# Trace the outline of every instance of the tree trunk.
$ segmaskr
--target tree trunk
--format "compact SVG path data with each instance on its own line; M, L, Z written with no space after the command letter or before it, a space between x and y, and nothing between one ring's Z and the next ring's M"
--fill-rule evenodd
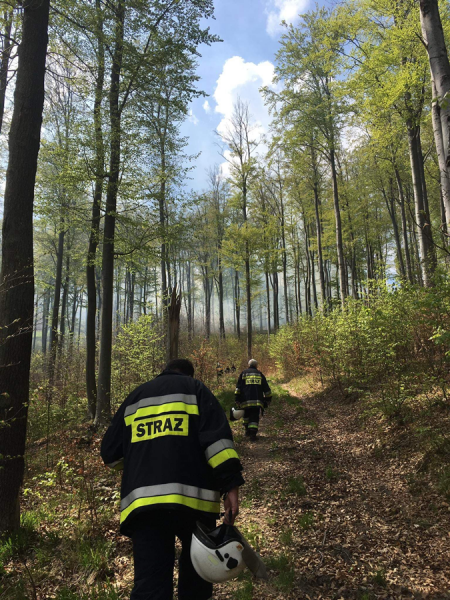
M86 271L87 293L86 344L86 388L89 416L93 421L95 417L97 394L96 371L96 331L97 297L95 269L96 255L99 239L104 172L104 146L102 130L101 106L103 94L105 71L105 53L103 39L103 20L101 4L101 0L96 0L96 22L98 69L95 89L94 110L94 123L96 156L95 163L95 186L93 199Z
M59 319L59 313L61 293L64 245L64 240L66 231L63 229L64 225L63 219L61 219L61 230L58 237L58 242L57 261L55 278L54 295L52 314L52 319L50 335L50 356L48 364L48 376L50 389L53 384L57 350L59 333L58 331Z
M168 351L167 360L178 358L179 342L179 328L181 304L181 293L174 288L172 291L170 302L168 306Z
M219 255L218 262L218 268L219 274L218 278L219 314L219 335L220 339L225 339L225 333L224 310L224 300L223 277L223 272L221 259Z
M42 351L45 356L47 349L47 343L48 321L49 310L50 298L50 289L47 289L44 294L43 313L42 323L41 344Z
M109 99L111 136L110 147L110 163L106 202L102 264L102 305L100 354L99 367L97 404L95 421L97 425L109 422L111 410L111 365L112 343L113 295L114 269L114 243L118 188L119 182L121 143L121 114L119 108L120 76L122 67L125 12L125 0L118 0L116 12L115 45L111 70L111 83Z
M396 247L397 259L400 272L400 277L405 279L406 273L403 258L399 230L397 220L395 204L392 187L392 181L389 196L383 186L382 188L382 192L391 221L393 228L394 236Z
M269 275L267 271L265 273L266 289L267 311L267 317L268 331L269 337L272 332L271 329L271 315L270 298L269 279Z
M67 310L68 300L69 278L70 256L70 250L69 250L66 254L66 274L64 283L63 287L63 291L61 307L60 324L60 334L58 342L58 351L60 355L63 348L66 326Z
M3 35L3 43L2 56L0 68L0 134L2 130L6 95L6 91L8 83L8 73L13 43L11 37L11 33L13 17L13 11L5 14L5 29Z
M241 338L240 314L240 290L239 273L236 269L235 272L235 304L236 324L236 328L238 340L242 339Z
M434 81L431 81L432 89L432 120L434 136L437 154L439 169L441 194L445 212L445 220L447 224L450 222L450 176L446 161L447 158L445 150L441 118L441 108L437 100L437 92Z
M339 200L337 175L334 149L331 149L330 154L330 163L332 174L333 194L334 208L336 227L336 243L338 263L338 269L340 285L340 297L342 305L344 305L345 299L348 295L348 287L344 256L342 234L342 230Z
M316 229L318 252L318 266L319 270L320 284L322 304L322 310L327 310L327 304L325 286L324 268L323 265L322 240L322 226L320 218L320 202L319 198L318 187L316 183L314 185L315 215L316 221Z
M249 243L246 239L245 246L245 265L246 287L247 316L247 353L249 361L252 357L252 316L251 293L250 263L250 258Z
M420 134L420 126L414 126L409 119L407 123L409 148L412 176L415 205L415 216L421 256L421 264L422 276L425 287L429 287L432 282L432 277L436 264L432 234L430 217L426 209L426 199L424 196L424 183L422 179L421 156L420 147L418 143Z
M443 30L439 12L438 0L420 0L420 13L423 36L427 46L429 60L432 79L436 87L438 101L441 109L440 114L444 150L448 175L450 175L450 102L447 96L450 90L450 64L447 52ZM450 214L450 206L446 207L446 212Z
M409 247L408 234L408 230L406 214L405 201L402 182L399 172L396 166L394 166L395 175L398 189L399 197L399 201L401 210L402 228L402 232L405 254L406 270L408 277L409 282L412 284L414 283L413 273L411 263L411 259Z
M38 2L25 2L23 8L23 31L19 52L13 114L9 138L9 156L4 199L2 242L2 256L0 308L0 418L8 423L0 435L0 534L18 529L20 524L19 494L23 479L28 405L29 401L29 379L31 355L34 299L33 250L33 202L44 98L44 81L48 34L49 0Z

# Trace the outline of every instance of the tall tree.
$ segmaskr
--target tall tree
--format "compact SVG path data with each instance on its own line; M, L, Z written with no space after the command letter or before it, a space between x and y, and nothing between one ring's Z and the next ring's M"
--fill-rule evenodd
M17 529L20 522L19 492L24 472L24 460L29 394L29 376L31 355L34 299L33 241L33 203L44 99L44 81L48 36L49 0L27 1L23 2L23 20L22 39L18 53L17 81L14 96L14 107L9 139L9 157L4 200L4 215L2 235L2 257L0 305L0 404L2 433L0 437L0 533Z

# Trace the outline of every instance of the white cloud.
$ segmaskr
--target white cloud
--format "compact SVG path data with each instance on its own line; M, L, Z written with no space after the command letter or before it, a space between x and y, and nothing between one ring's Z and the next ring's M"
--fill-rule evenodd
M267 19L266 28L267 33L272 37L276 37L282 29L280 24L282 20L290 24L296 22L298 15L304 11L309 3L309 0L269 0L266 6Z
M234 56L225 62L214 93L216 104L215 111L223 116L222 120L217 128L219 132L224 130L233 112L233 107L238 97L249 104L253 121L256 126L266 130L269 120L268 113L259 90L260 86L271 86L274 74L274 65L267 60L258 64L245 61L242 57Z
M194 125L198 125L199 121L199 120L195 115L191 109L188 113L188 120L194 124Z
M253 138L259 140L263 134L267 134L271 118L259 89L263 86L269 86L273 88L274 66L271 62L267 61L256 64L252 62L246 62L241 56L234 56L225 62L215 90L213 96L216 103L215 112L223 116L217 128L218 133L223 133L227 130L230 119L233 113L233 107L238 98L249 105L251 121L253 126ZM226 162L221 166L225 175L229 175L229 166ZM224 158L229 158L229 152L225 149ZM259 146L259 152L264 151L264 146Z
M207 114L210 113L211 109L211 107L208 101L209 100L205 100L205 101L202 106L203 106L203 108Z

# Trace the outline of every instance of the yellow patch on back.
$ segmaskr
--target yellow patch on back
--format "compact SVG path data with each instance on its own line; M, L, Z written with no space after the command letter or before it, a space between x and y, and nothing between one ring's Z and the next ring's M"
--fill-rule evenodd
M132 428L132 437L131 442L134 443L169 435L182 436L188 436L189 424L189 416L185 414L172 414L135 421L131 424Z

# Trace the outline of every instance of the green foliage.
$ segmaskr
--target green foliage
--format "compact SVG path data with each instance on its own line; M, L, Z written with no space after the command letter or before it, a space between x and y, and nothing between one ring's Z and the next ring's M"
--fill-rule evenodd
M277 589L287 592L292 589L295 577L295 573L292 559L286 554L280 554L267 560L267 568L271 571L276 571L277 575L274 580L274 584Z
M88 594L80 593L78 589L73 591L66 587L61 588L58 592L55 600L119 600L121 597L111 584L100 585L95 586Z
M298 496L305 496L307 493L307 491L302 477L290 477L287 482L286 491L289 494L294 494Z
M341 477L340 473L331 466L327 466L325 472L325 476L328 481L332 482L336 481Z
M419 391L426 394L441 394L444 400L448 398L447 382L449 342L446 332L450 329L449 306L450 278L440 273L433 288L427 289L404 285L400 286L384 283L372 288L363 300L348 299L344 309L336 309L327 314L319 312L313 317L302 317L296 324L283 327L271 341L271 353L285 377L297 376L306 370L313 370L323 383L330 383L338 388L344 396L355 397L370 394L383 414L390 418L404 420L408 408Z
M139 319L123 327L117 338L113 349L112 368L112 388L114 397L118 404L122 402L132 389L153 378L161 371L165 361L164 347L161 333L155 326L152 315L142 315Z
M309 512L308 512L301 514L298 518L298 522L301 528L305 530L309 529L313 525L314 521L314 517L313 513Z

